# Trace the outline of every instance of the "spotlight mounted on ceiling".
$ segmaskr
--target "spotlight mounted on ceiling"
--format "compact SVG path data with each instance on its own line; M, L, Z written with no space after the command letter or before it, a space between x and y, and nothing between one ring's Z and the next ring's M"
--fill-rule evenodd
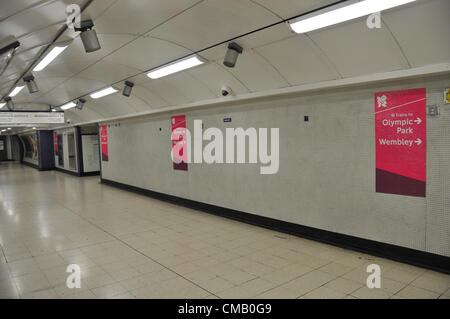
M101 49L101 45L100 44L95 30L93 29L94 25L93 21L89 19L90 20L85 20L81 22L80 27L79 29L75 27L75 31L81 31L81 32L80 36L86 53L94 52Z
M7 107L10 111L14 110L14 102L13 102L11 97L5 97L4 100L6 103Z
M243 48L236 43L232 42L228 44L228 48L225 56L223 64L228 67L230 68L234 68L236 64L239 54L242 54L243 50Z
M35 79L33 75L31 74L28 75L23 78L23 79L27 86L29 93L32 94L40 91L39 90L39 89L34 79Z
M130 81L125 81L125 84L122 94L127 97L130 97L132 90L133 86L134 88L134 83Z
M76 104L76 107L78 110L82 110L84 105L86 102L86 100L82 98L78 99L78 100Z

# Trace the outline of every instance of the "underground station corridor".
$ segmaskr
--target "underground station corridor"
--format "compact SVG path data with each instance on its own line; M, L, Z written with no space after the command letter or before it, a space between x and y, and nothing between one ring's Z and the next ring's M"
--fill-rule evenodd
M332 246L212 215L100 184L97 177L79 178L57 172L40 172L16 163L0 165L1 188L0 227L2 249L0 290L2 298L248 298L334 298L450 298L450 275ZM366 285L366 269L368 264L379 264L383 270L381 290L368 289ZM82 270L82 289L69 289L66 285L66 269L69 264L79 264Z
M450 36L450 0L0 0L0 309L41 311L94 308L127 317L129 309L160 312L169 318L290 318L299 311L328 312L333 316L361 315L356 306L384 317L387 306L416 313L416 309L450 309Z

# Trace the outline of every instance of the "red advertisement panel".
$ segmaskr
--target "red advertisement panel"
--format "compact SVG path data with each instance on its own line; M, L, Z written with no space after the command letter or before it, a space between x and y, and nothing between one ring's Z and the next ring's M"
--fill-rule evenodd
M108 149L108 141L107 130L107 126L101 126L100 134L101 142L102 161L103 161L107 162L109 160Z
M376 147L376 191L380 193L396 194L400 195L426 197L426 88L375 93Z
M187 157L187 153L185 149L186 143L186 119L185 115L175 116L171 117L172 131L172 144L173 162L173 166L174 170L179 170L186 171L188 170Z
M54 133L54 149L55 155L58 155L58 135L56 131Z

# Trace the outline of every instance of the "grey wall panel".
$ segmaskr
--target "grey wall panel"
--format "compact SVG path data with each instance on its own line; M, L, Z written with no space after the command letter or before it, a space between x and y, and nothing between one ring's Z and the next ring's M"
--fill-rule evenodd
M450 151L448 108L442 107L443 117L429 118L428 147L428 197L424 198L382 194L375 193L375 149L374 92L426 87L429 101L442 101L443 88L450 87L450 76L438 77L311 93L281 98L258 100L243 104L222 106L113 123L109 123L108 133L109 149L109 162L102 162L102 178L138 187L241 211L326 230L434 253L450 256L450 210L448 204L449 184L448 155ZM206 128L213 127L223 128L230 127L280 128L280 169L277 175L260 175L260 164L189 164L189 171L174 171L170 160L171 134L170 116L185 113L187 117L187 126L193 133L193 119L202 119ZM223 123L224 117L232 117L233 123ZM305 115L310 116L310 122L303 121ZM438 224L431 221L440 218ZM437 134L434 127L439 127Z

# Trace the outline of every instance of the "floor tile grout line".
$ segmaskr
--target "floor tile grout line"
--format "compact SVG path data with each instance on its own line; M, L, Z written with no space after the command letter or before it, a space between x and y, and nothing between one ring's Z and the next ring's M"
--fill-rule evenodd
M74 214L100 230L114 238L128 247L142 255L148 258L166 269L198 287L207 292L211 295L213 295L218 298L220 298L220 297L204 288L180 274L163 264L154 259L137 249L125 242L123 240L116 236L103 229L103 228L96 224L92 222L88 219L78 214L70 208L63 205L66 208Z

